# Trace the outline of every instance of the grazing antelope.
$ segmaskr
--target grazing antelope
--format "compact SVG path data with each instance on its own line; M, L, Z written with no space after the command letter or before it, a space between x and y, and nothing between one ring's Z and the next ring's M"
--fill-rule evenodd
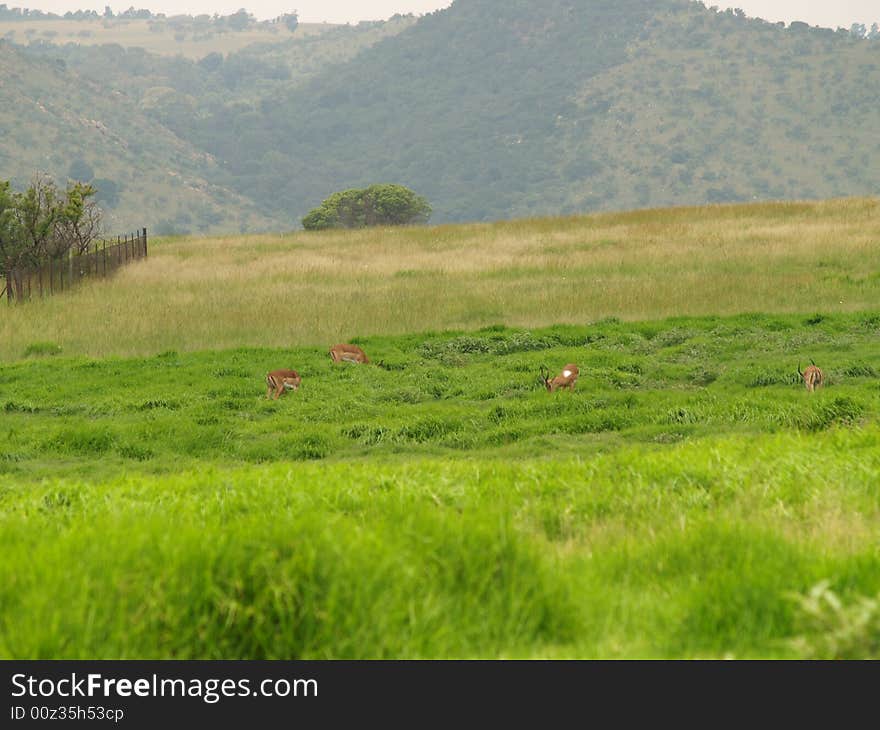
M808 391L812 392L817 388L823 386L824 379L824 375L821 369L817 367L811 358L811 365L806 367L802 373L799 363L797 372L803 380Z
M330 348L329 352L330 356L334 363L342 361L367 364L370 362L365 353L361 348L355 345L347 344L337 344Z
M577 365L570 363L565 365L560 374L551 379L549 377L549 371L545 366L541 365L541 378L548 392L552 392L558 389L567 387L571 393L573 390L578 378L579 372Z
M266 377L267 391L266 397L270 398L273 392L275 401L285 392L289 390L298 390L301 382L301 378L295 370L281 369L267 373Z

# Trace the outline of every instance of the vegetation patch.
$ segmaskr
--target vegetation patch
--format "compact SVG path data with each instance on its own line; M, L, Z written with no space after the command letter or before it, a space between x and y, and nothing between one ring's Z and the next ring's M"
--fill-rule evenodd
M62 354L63 348L59 345L52 342L36 342L28 345L23 352L23 357L39 357L56 356Z

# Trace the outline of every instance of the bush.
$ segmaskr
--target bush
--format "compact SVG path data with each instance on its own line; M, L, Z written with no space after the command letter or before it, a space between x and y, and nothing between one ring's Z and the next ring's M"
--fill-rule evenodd
M25 349L23 355L25 357L38 356L36 357L49 356L55 356L61 354L62 350L61 346L53 342L36 342L28 345Z

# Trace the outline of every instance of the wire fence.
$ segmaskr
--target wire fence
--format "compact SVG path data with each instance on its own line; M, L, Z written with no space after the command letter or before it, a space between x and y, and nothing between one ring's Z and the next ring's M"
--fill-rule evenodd
M4 285L0 291L0 298L5 296L9 304L30 300L35 297L43 297L71 289L85 279L107 277L119 268L133 261L147 257L147 229L143 228L136 233L117 236L116 240L102 240L95 243L87 252L80 254L69 254L62 258L48 261L40 266L13 268L3 272Z

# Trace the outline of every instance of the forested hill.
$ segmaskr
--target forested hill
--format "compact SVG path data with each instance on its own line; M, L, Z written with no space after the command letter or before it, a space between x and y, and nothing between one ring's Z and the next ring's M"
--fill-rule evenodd
M529 211L557 211L562 147L560 121L576 112L574 96L583 82L627 60L626 50L659 7L674 7L666 0L649 3L638 0L549 0L539 3L523 0L459 0L448 9L425 17L414 27L370 49L348 64L315 79L307 87L274 99L259 134L248 130L256 145L231 161L233 169L264 196L281 187L286 199L313 203L340 186L356 186L379 180L400 182L427 196L435 210L434 220L479 220L514 216ZM270 180L256 171L255 160L280 154L289 161L287 180Z
M425 17L414 27L370 49L341 69L315 79L309 86L274 100L254 145L231 165L263 197L280 188L287 200L314 204L332 190L383 179L402 182L428 197L435 209L434 220L477 220L587 210L771 198L805 198L880 192L880 165L870 164L880 151L880 42L800 25L787 28L733 14L715 12L685 0L458 0L447 10ZM255 161L281 155L286 159L287 179L248 174Z
M26 53L64 61L73 72L112 93L127 95L149 121L174 134L175 143L206 157L194 169L211 184L242 196L225 200L226 212L249 206L260 209L264 221L292 225L331 192L381 182L403 183L428 199L434 210L433 222L493 219L608 209L747 200L880 194L880 104L880 41L796 23L786 26L748 18L736 11L720 13L687 0L456 0L450 8L418 18L398 18L387 24L364 24L200 59L162 58L133 49L36 45ZM199 229L203 215L174 220L176 230ZM173 171L189 159L182 151L168 164ZM146 150L129 164L146 164L154 153Z

